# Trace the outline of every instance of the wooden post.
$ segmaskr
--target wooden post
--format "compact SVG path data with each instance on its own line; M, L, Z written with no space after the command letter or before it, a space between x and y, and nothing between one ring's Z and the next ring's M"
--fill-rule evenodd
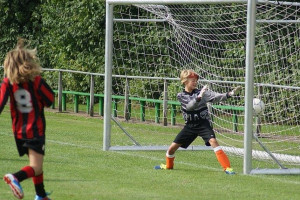
M130 104L129 97L129 82L128 78L126 78L125 87L125 95L124 110L124 117L127 122L130 118L130 112L129 108Z
M76 94L74 96L74 112L77 113L78 113L78 106L79 108L78 104L78 100L79 96Z
M238 130L238 122L237 111L235 110L233 110L233 128L234 132L236 132L237 134Z
M117 111L118 107L117 102L119 100L115 99L111 99L113 100L112 105L113 103L113 117L117 117Z
M100 116L104 116L104 97L99 97L99 114Z
M89 115L92 116L94 115L94 81L95 83L94 78L94 76L92 75L90 75L90 100L89 111Z
M55 93L54 95L54 100L51 106L52 109L55 109Z
M171 117L171 125L175 125L176 123L176 105L172 104Z
M62 89L63 84L62 79L62 73L63 72L59 71L58 84L58 108L59 112L62 112L62 93L63 87Z
M141 121L145 121L145 101L140 101L140 119Z
M66 111L66 98L67 98L65 93L63 93L62 96L62 111Z
M86 113L89 113L90 104L90 100L89 96L86 96Z
M160 103L155 103L155 123L160 123Z
M164 81L164 92L163 107L163 125L166 126L167 126L168 122L167 119L168 103L168 84L166 78Z

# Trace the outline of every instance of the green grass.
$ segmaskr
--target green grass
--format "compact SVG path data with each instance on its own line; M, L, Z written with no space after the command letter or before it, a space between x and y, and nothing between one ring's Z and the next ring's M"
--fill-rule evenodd
M300 175L243 175L243 160L239 157L229 157L238 175L230 176L225 174L221 169L212 151L177 151L176 156L175 169L170 171L154 170L153 166L164 162L165 151L123 151L119 152L107 151L102 151L102 135L103 123L101 119L63 113L46 112L47 124L47 140L44 170L45 186L48 191L53 191L52 198L56 200L83 200L87 199L98 200L109 200L155 199L159 200L176 199L225 199L229 200L234 199L252 200L256 199L273 200L277 199L284 200L300 199L299 189L300 185ZM1 142L0 155L0 174L16 172L22 167L28 164L28 158L18 156L11 130L11 121L7 107L0 116L0 138ZM33 185L31 180L25 180L22 184L25 194L24 200L32 200L35 194ZM9 188L4 182L0 182L0 200L7 200L14 199ZM149 124L132 124L131 129L142 128L147 132L151 132L153 125ZM171 143L173 136L166 133Z

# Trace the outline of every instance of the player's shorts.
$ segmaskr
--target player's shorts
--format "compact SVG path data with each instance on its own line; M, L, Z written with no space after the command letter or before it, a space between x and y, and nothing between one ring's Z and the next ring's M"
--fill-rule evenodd
M187 148L199 135L204 141L206 146L210 146L209 140L212 138L215 138L215 134L208 120L201 120L200 123L196 124L186 124L182 130L178 134L173 142L181 145L182 148Z
M24 139L19 139L15 138L17 148L20 156L23 156L24 154L28 154L28 149L31 149L40 154L45 155L45 137L41 137L43 138Z

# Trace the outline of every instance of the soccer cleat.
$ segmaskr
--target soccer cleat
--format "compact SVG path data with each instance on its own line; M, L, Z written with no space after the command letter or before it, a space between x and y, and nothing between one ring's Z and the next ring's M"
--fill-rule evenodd
M236 174L235 173L232 168L227 168L224 170L226 174L232 175Z
M35 196L35 200L52 200L48 197L49 193L48 192L46 197L44 197L44 198L37 195Z
M21 199L24 197L24 194L21 186L18 180L11 174L6 174L3 178L3 179L10 187L13 193L16 198Z
M156 170L161 169L167 170L165 169L167 169L165 164L161 164L154 167L154 169L158 169Z

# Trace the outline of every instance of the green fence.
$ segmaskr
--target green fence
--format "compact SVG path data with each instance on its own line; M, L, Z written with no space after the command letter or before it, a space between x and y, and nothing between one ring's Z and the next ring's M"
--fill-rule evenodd
M160 124L161 112L161 105L163 104L163 100L155 99L150 99L133 97L129 97L128 112L129 112L126 116L129 121L131 114L131 103L129 102L135 101L139 102L140 108L140 121L146 121L145 114L145 107L146 103L153 103L155 111L155 122ZM73 100L74 108L74 112L78 114L79 108L79 97L82 96L86 98L86 112L89 113L90 109L90 93L79 92L73 91L62 91L62 110L66 112L67 99L66 94L73 95L74 101ZM236 106L212 105L212 113L216 109L227 110L232 111L233 114L232 118L233 128L236 133L238 130L237 126L238 122L238 113L244 111L244 107ZM180 106L180 102L176 101L167 101L167 104L171 106L171 125L176 125L176 116L177 106ZM113 99L112 103L113 113L112 111L114 117L117 117L118 100L125 100L125 96L116 95L112 95L112 99ZM98 112L100 116L104 116L104 94L94 94L95 97L98 97L99 101L99 108ZM52 106L53 110L56 107L54 103ZM58 89L53 91L58 94Z

